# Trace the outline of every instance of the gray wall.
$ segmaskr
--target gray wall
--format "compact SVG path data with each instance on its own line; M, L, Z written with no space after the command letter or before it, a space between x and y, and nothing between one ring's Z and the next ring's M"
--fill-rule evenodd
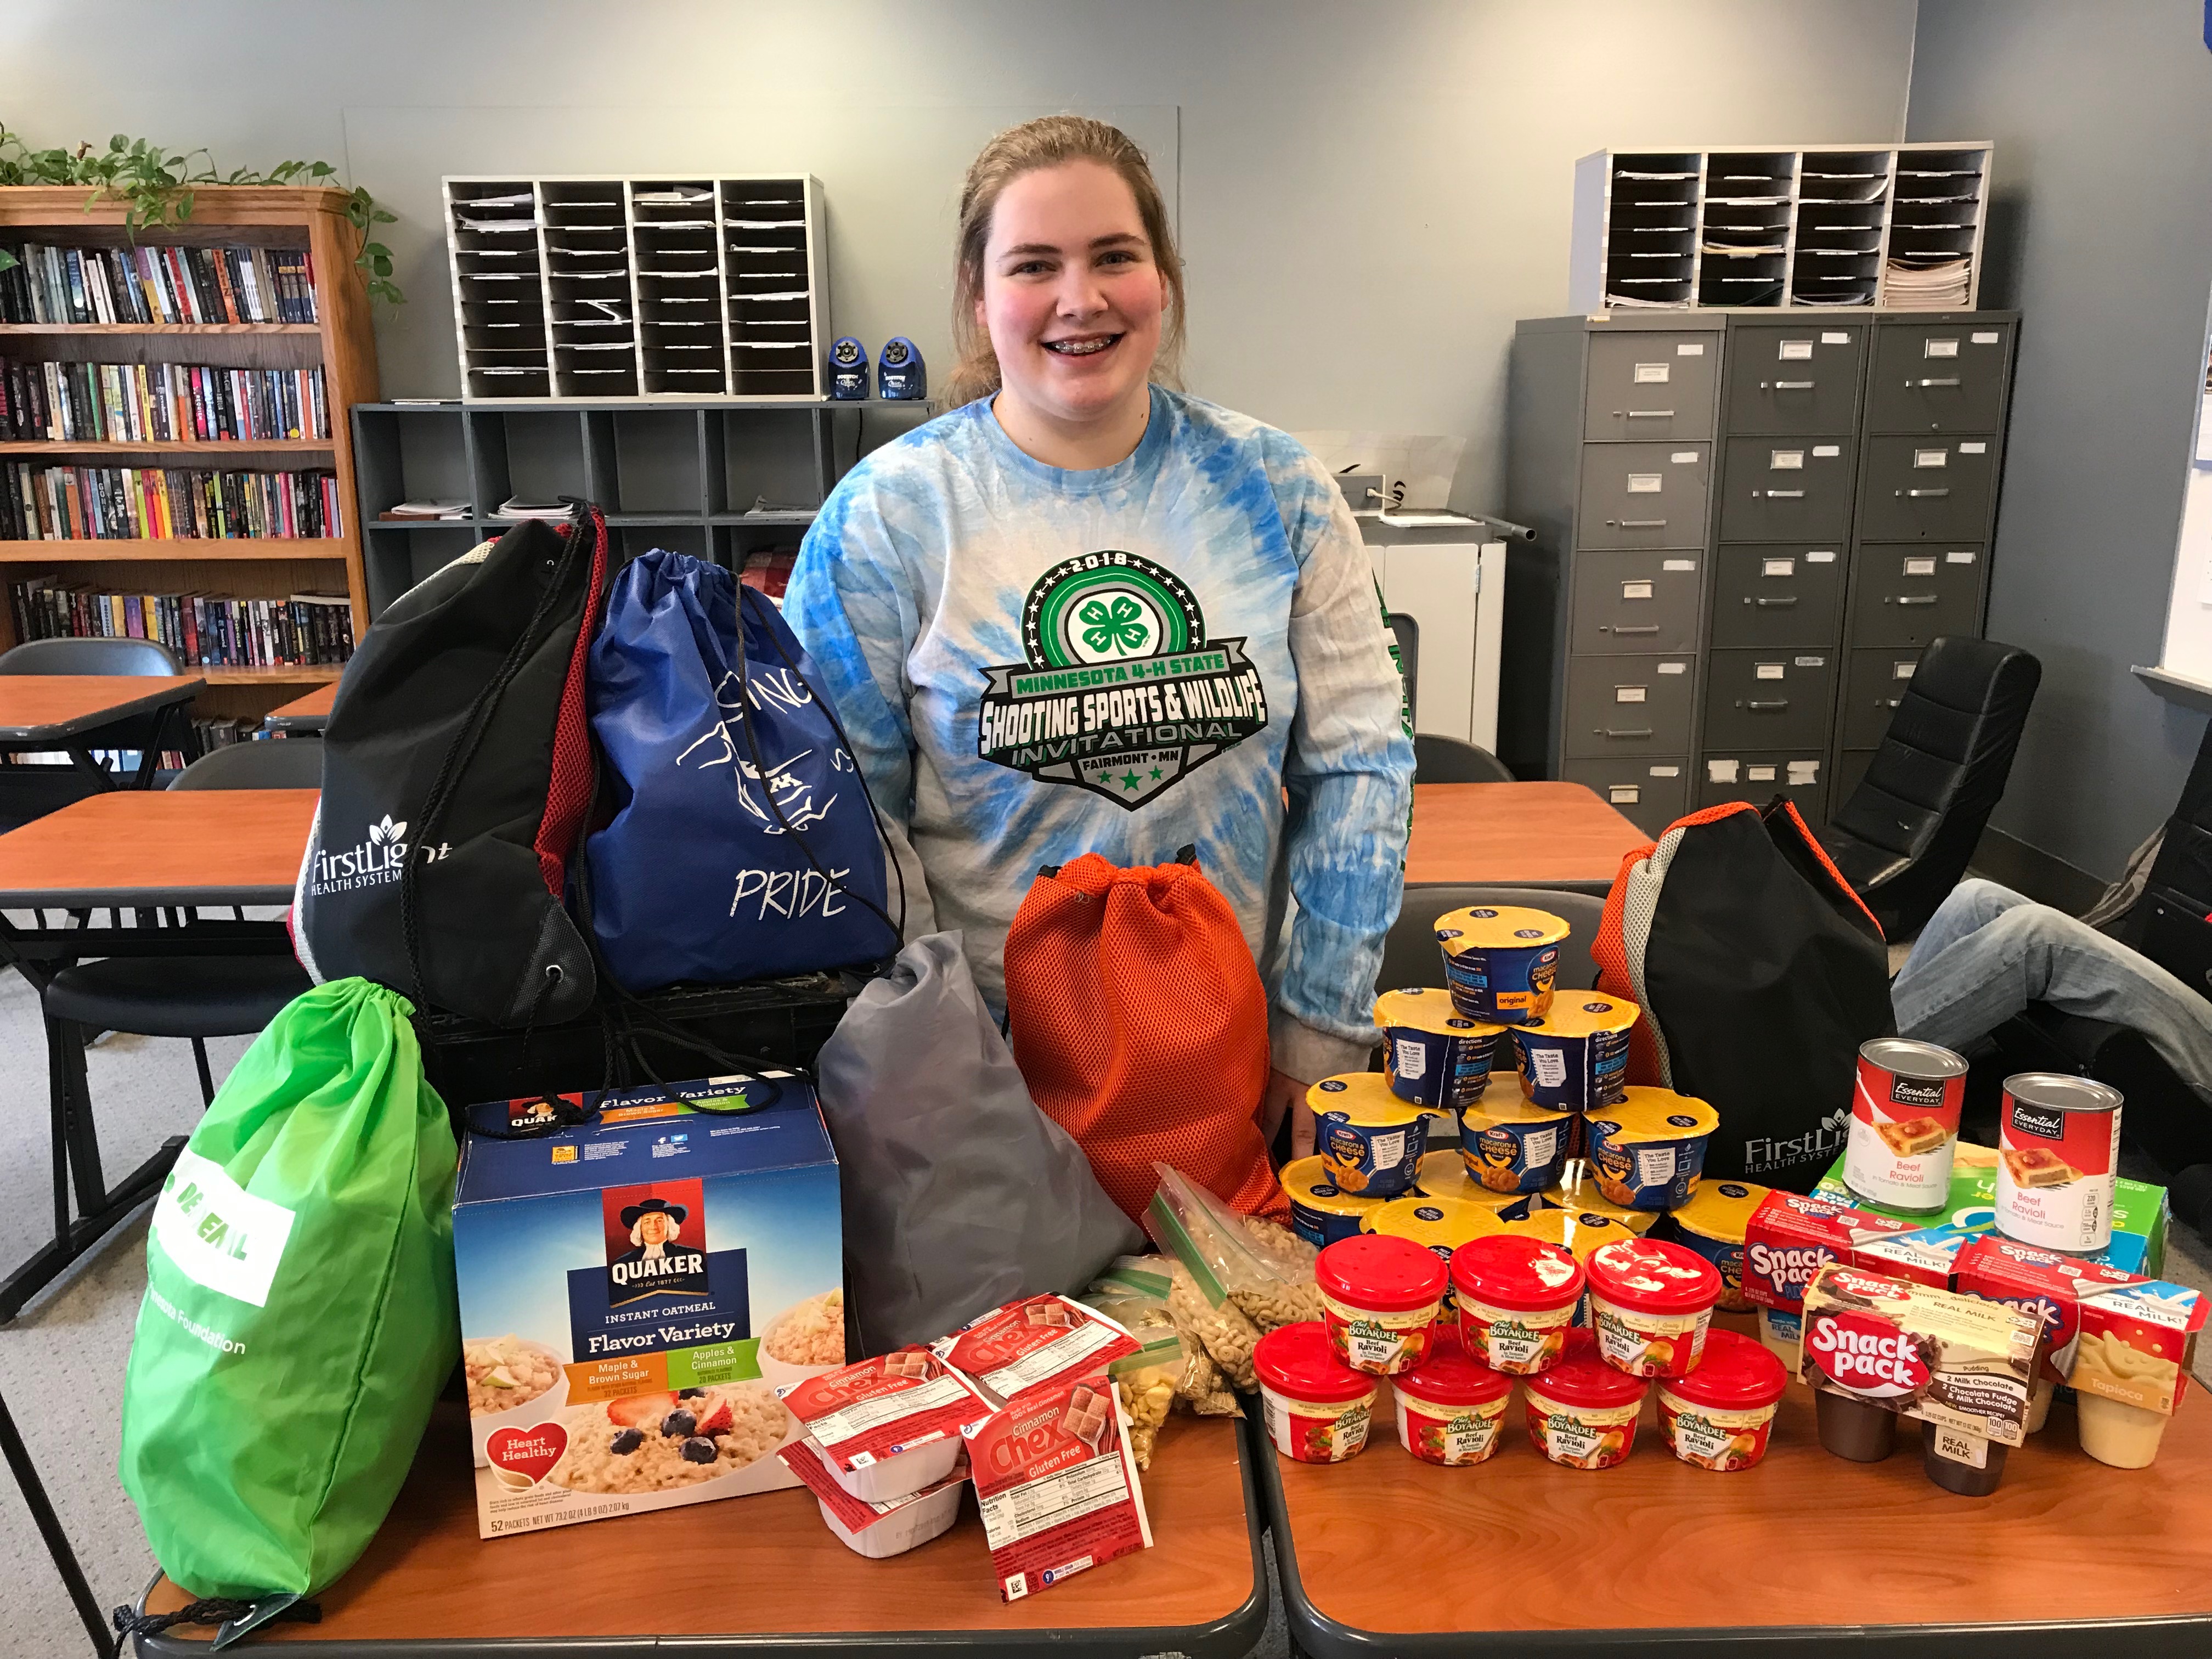
M874 344L899 331L941 353L952 204L962 161L995 125L1054 108L1130 111L1132 130L1178 131L1181 221L1190 273L1193 389L1279 424L1465 434L1460 504L1497 505L1504 356L1513 319L1564 310L1572 159L1610 143L1881 141L1902 131L1915 0L1414 0L1354 6L1307 0L937 0L933 3L406 0L206 0L182 8L130 0L16 0L0 7L0 113L41 145L127 131L171 145L209 143L224 165L326 156L407 216L390 234L414 301L378 324L387 396L455 391L445 262L434 219L435 175L489 164L618 172L631 165L816 171L830 198L836 325Z
M2159 661L2201 382L2212 270L2212 65L2197 0L1921 0L1907 136L1994 139L1996 181L1985 303L2022 308L2017 380L1991 574L1988 633L2038 654L2045 678L1994 828L2104 878L2116 876L2130 849L2170 811L2203 730L2203 718L2161 702L2128 672Z

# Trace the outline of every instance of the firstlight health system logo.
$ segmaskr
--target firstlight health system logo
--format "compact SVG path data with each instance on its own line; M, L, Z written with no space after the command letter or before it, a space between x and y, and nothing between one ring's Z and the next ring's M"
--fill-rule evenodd
M406 840L408 821L395 821L387 812L379 822L370 824L362 841L343 851L318 850L313 864L313 889L319 893L344 892L398 881L411 850ZM422 849L423 862L435 862L450 854L450 843Z

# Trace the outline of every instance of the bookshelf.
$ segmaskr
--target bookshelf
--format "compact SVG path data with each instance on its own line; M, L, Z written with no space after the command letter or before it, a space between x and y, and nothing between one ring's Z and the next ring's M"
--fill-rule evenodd
M326 538L0 540L0 585L45 572L120 590L209 592L255 599L311 590L346 593L356 641L370 622L349 410L379 400L379 382L368 301L355 261L357 237L345 214L346 193L322 188L197 187L189 219L130 234L123 199L103 200L88 211L82 187L0 186L0 243L85 248L231 247L307 248L313 269L316 323L0 323L0 356L31 362L185 365L222 368L322 369L331 434L327 439L144 441L40 440L0 441L0 459L89 465L334 471L344 515L339 535ZM334 665L196 668L209 682L197 712L218 717L256 716L341 672ZM0 650L16 643L12 608L0 603Z

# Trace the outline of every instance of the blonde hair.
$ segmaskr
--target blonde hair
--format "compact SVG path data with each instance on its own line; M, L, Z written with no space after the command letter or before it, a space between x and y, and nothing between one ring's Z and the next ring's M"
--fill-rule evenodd
M984 259L997 200L1006 186L1027 173L1081 161L1095 161L1113 169L1130 188L1166 291L1168 310L1151 379L1179 387L1185 313L1183 274L1163 198L1143 151L1121 131L1103 122L1073 115L1041 117L997 134L983 149L969 168L960 197L951 323L957 360L943 392L955 405L996 392L1001 385L1001 371L987 330L975 320L976 305L982 291Z

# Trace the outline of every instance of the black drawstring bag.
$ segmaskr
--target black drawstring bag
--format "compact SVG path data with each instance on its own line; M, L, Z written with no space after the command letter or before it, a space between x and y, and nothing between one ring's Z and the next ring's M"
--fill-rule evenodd
M566 526L530 520L431 576L397 599L364 636L342 680L325 735L322 797L295 892L294 941L301 963L317 981L357 974L404 992L416 1001L509 1028L579 1018L592 1006L595 982L589 945L564 907L568 868L595 793L595 769L586 707L586 658L608 587L608 537L599 509L578 501Z

